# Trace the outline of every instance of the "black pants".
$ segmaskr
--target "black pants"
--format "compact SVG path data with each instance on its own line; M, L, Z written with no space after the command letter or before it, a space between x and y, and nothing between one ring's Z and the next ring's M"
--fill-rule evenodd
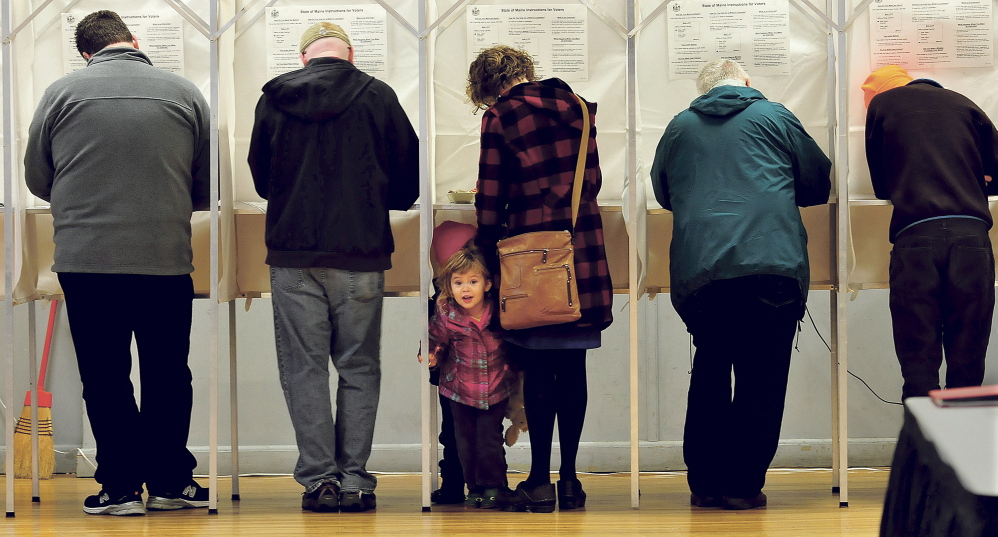
M191 371L188 366L192 317L193 285L190 275L160 276L116 274L58 273L63 290L82 383L87 413L97 445L97 468L95 478L111 495L141 490L144 482L152 492L177 490L190 482L196 460L186 446L190 425L193 395ZM133 333L139 353L141 408L137 405L129 376L132 362L130 347Z
M688 397L688 405L684 435L684 457L688 470L688 482L692 492L701 496L726 496L749 498L758 495L765 483L765 474L777 450L782 422L793 340L802 311L802 295L798 282L791 278L763 275L716 281L702 288L694 297L684 316L696 347Z
M985 356L989 340L995 303L995 263L986 223L973 219L949 218L923 222L901 233L895 240L890 263L890 301L895 347L904 381L903 397L924 396L931 390L939 388L939 371L944 355L947 363L946 388L980 385L984 379Z
M441 490L454 491L464 494L465 481L455 436L454 421L450 399L441 395L439 397L441 412L441 426L439 436L439 442L443 446L441 459L438 463L440 470Z
M440 472L441 489L461 494L465 492L465 483L462 465L459 457L454 428L454 421L449 398L438 395L441 412L441 420L440 431L438 436L439 442L442 446L442 454L438 464ZM427 302L427 319L431 320L436 311L436 300L439 293L435 293ZM430 383L435 386L439 386L439 378L440 372L439 368L430 368Z
M459 403L455 401L450 401L457 447L469 491L475 488L498 488L506 485L506 463L502 425L508 401L504 400L484 410Z
M518 365L524 374L524 406L529 429L531 452L531 468L527 480L531 486L550 483L551 456L555 421L558 425L560 454L560 478L564 480L576 480L576 461L585 418L588 399L586 364L586 349L529 349L511 344L507 345L507 357Z

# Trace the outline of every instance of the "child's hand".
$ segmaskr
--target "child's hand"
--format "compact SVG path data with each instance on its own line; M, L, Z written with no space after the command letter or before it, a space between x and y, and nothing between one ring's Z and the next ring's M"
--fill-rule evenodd
M436 353L440 351L441 347L442 346L438 345L429 353L427 365L431 369L437 366L437 362ZM422 363L421 345L420 349L417 354L417 359L419 363Z

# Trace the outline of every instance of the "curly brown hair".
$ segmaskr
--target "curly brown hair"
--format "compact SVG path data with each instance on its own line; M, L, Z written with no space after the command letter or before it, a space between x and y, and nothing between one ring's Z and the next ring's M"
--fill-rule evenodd
M532 82L538 79L535 74L533 58L526 51L503 45L498 45L481 51L475 60L470 65L466 92L469 99L475 107L475 112L486 109L496 102L497 97L514 82L520 79L525 79Z

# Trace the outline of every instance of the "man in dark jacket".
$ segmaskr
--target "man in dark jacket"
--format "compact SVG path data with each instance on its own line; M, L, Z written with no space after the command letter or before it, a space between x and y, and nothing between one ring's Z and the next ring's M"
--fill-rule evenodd
M890 301L895 347L903 378L902 397L925 396L930 390L939 388L939 371L944 355L947 363L946 388L981 385L995 304L995 271L993 251L987 231L993 226L987 198L991 177L998 172L998 133L986 114L967 98L928 79L913 80L903 68L890 65L873 72L863 86L868 107L866 126L866 153L875 195L894 204L889 235L893 245L890 264Z
M792 113L748 86L750 78L736 62L722 59L705 65L696 84L702 95L672 120L659 143L651 175L657 201L675 214L671 250L671 297L697 348L691 375L684 439L684 453L693 506L744 509L766 506L767 499L762 491L766 472L778 445L788 379L793 336L804 310L809 281L806 233L797 207L827 203L830 188L830 162ZM732 370L736 379L732 395Z
M271 276L277 353L282 383L300 454L294 475L305 488L301 508L313 511L365 511L376 507L376 478L365 469L371 451L380 387L380 343L384 271L390 268L394 246L388 210L408 210L417 198L419 189L417 138L391 87L353 67L354 50L346 33L338 25L324 22L311 26L301 37L300 53L304 68L277 77L266 84L257 107L248 160L258 194L268 200L266 239ZM339 376L335 421L332 416L329 383L330 356Z

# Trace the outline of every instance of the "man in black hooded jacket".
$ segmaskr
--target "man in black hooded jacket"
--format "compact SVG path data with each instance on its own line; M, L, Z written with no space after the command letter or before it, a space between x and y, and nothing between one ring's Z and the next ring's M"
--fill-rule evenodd
M376 478L367 471L380 390L380 341L384 271L390 268L394 246L388 210L408 210L419 195L418 140L392 88L353 66L354 51L347 35L338 25L326 22L311 26L302 36L300 50L303 68L277 77L267 83L258 103L248 159L258 195L268 200L266 239L272 286L276 345L280 376L300 454L294 473L296 480L305 487L301 509L313 511L365 511L376 507ZM339 377L335 420L332 415L329 384L330 357Z

